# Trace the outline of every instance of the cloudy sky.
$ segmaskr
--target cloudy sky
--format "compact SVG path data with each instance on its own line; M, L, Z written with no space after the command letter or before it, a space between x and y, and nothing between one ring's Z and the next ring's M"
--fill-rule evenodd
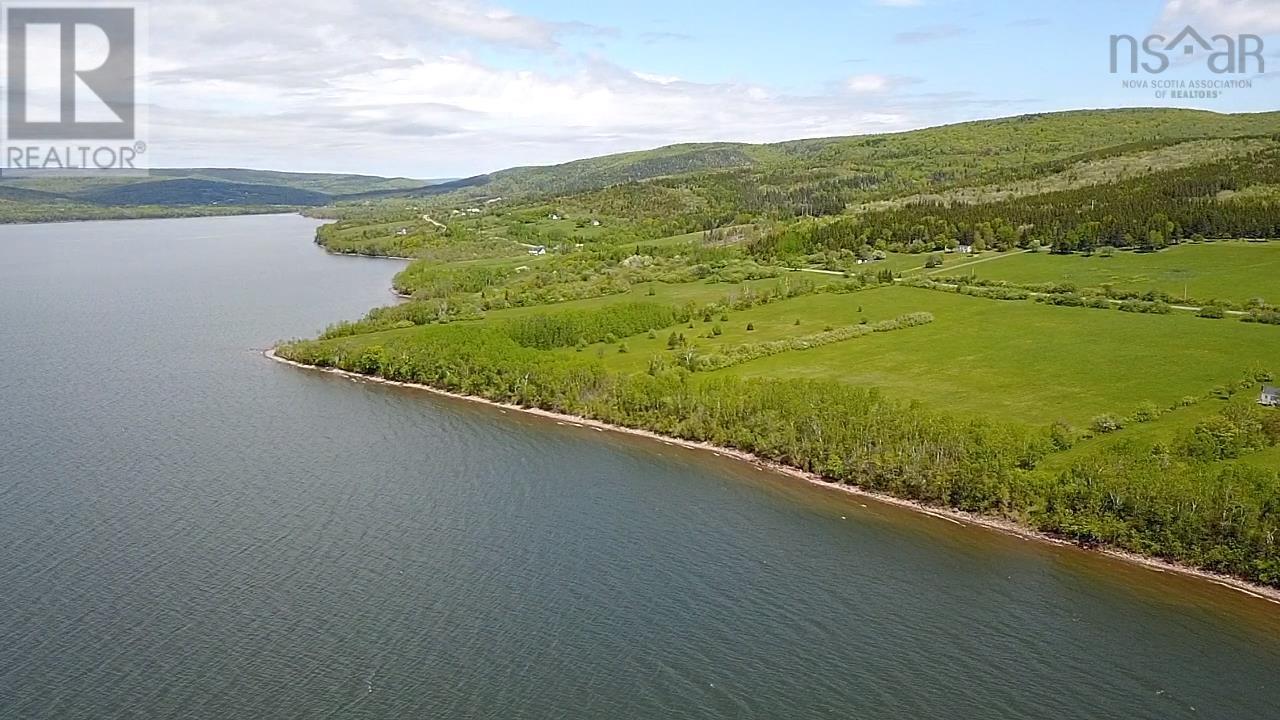
M764 141L909 129L969 119L1084 107L1174 105L1232 111L1279 109L1280 33L1280 0L1074 0L1070 2L926 0L645 0L641 2L566 0L166 0L150 3L148 86L152 166L232 166L311 171L348 171L427 178L465 176L516 165L560 162L581 157L688 141ZM1267 74L1217 100L1159 100L1149 91L1124 89L1109 69L1109 36L1181 29L1188 22L1208 34L1250 32L1266 36ZM1213 77L1202 67L1184 63L1163 77Z

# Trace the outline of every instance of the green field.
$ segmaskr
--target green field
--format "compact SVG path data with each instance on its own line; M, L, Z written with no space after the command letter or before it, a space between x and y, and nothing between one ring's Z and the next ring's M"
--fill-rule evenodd
M1044 424L1061 419L1083 429L1096 414L1126 416L1147 400L1168 408L1189 395L1202 397L1215 385L1238 377L1250 366L1272 367L1280 363L1280 331L1273 327L1229 321L1209 321L1186 315L1157 316L1075 308L1058 308L1027 302L1001 302L906 287L890 287L849 294L818 294L731 313L729 322L695 320L694 329L680 328L701 350L813 334L825 328L890 319L909 312L928 311L936 317L934 324L760 359L721 371L747 377L820 378L879 388L894 396L943 409ZM625 339L630 353L605 352L605 364L623 371L642 371L651 355L665 350L669 330L652 340L643 335ZM721 325L721 337L701 338L714 325Z
M1118 289L1159 290L1179 299L1183 298L1202 303L1215 300L1243 303L1259 296L1270 301L1280 300L1280 243L1221 242L1182 245L1154 253L1118 252L1111 256L1053 255L1046 253L1022 253L974 266L971 271L980 279L1001 280L1016 283L1072 283L1082 288L1112 285Z

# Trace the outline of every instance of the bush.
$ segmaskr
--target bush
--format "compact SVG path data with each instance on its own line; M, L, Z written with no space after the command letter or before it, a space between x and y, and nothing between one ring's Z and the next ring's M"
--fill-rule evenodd
M1090 425L1093 431L1100 434L1106 434L1116 432L1123 428L1123 424L1111 415L1101 415L1094 418Z
M1056 449L1060 451L1068 450L1073 447L1077 439L1077 432L1067 422L1060 420L1053 423L1050 429L1050 439Z
M1215 305L1205 305L1197 312L1197 316L1201 318L1212 319L1221 319L1225 318L1225 311L1221 306Z
M1139 423L1151 422L1159 417L1160 411L1157 405L1153 402L1149 401L1144 401L1132 415L1132 421Z

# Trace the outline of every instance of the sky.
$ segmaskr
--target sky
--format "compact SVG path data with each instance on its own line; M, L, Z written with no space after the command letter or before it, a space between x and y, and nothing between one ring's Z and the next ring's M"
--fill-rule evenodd
M721 141L760 142L905 130L967 120L1068 109L1137 106L1197 107L1224 112L1280 110L1280 0L1075 0L1071 2L924 0L625 0L157 0L150 3L145 85L151 167L207 166L379 174L420 178L462 177L519 165L542 164L682 142ZM1266 73L1246 75L1254 85L1211 99L1157 98L1151 89L1127 88L1109 71L1111 34L1173 34L1189 23L1205 34L1257 33L1265 40ZM1216 78L1190 59L1179 59L1163 78Z

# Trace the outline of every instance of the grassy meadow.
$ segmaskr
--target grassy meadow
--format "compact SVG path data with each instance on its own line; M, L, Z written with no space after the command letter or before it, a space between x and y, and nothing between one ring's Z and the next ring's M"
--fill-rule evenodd
M1091 255L1054 255L1047 253L1022 253L965 268L981 279L999 280L1022 284L1035 283L1072 283L1082 288L1109 285L1122 290L1160 290L1178 299L1185 298L1199 302L1222 300L1242 303L1260 297L1271 301L1280 300L1280 243L1250 243L1228 242L1179 245L1157 253L1117 252L1108 257L1100 253Z
M808 350L781 353L716 372L748 377L832 379L855 385L877 387L892 396L938 408L1035 424L1064 420L1077 427L1086 428L1093 417L1107 412L1125 417L1145 401L1169 408L1188 396L1203 396L1216 385L1238 377L1249 366L1272 367L1280 356L1280 334L1274 327L1196 318L1187 313L1163 316L1047 306L1029 302L1003 302L907 287L884 287L851 294L816 294L728 313L728 321L694 319L692 327L664 328L652 339L643 334L621 339L629 352L619 353L617 344L587 347L614 370L644 372L650 357L666 350L670 332L683 333L700 351L816 334L828 328L886 320L911 312L931 312L937 321L927 326L858 338ZM722 334L705 337L718 325Z

